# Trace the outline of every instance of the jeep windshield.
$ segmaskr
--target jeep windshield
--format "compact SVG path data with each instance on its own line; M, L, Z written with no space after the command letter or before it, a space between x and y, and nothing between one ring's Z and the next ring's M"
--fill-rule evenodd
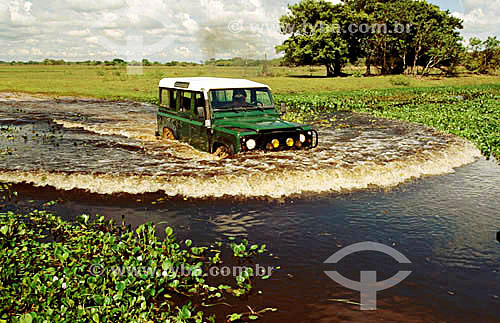
M239 88L237 89L229 89L211 90L209 93L210 100L213 111L233 111L248 110L274 108L272 96L268 88Z

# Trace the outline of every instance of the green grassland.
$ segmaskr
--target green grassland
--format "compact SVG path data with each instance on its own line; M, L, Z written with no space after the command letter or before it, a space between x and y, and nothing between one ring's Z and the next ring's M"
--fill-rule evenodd
M323 67L316 67L291 68L283 67L269 67L267 76L262 76L262 67L246 67L184 66L168 67L163 66L143 67L144 75L128 75L126 66L88 66L70 65L56 66L34 65L0 65L0 91L19 91L31 93L45 93L59 95L75 95L110 99L125 98L135 100L147 101L157 95L157 84L160 79L166 77L188 77L207 76L245 78L267 84L272 88L274 93L285 94L301 93L305 94L349 91L363 89L378 89L416 87L460 86L500 83L500 76L480 76L464 75L460 77L450 78L437 76L421 79L401 75L393 76L359 77L364 69L352 68L346 72L357 76L341 78L324 78L325 72Z

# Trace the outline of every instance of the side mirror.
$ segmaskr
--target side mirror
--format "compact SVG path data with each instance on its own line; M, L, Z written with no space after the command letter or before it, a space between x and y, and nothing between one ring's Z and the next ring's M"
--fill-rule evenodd
M285 103L281 103L280 110L281 114L286 114L287 112L287 108Z
M205 117L205 108L201 106L199 107L197 107L197 115L200 117L204 119Z

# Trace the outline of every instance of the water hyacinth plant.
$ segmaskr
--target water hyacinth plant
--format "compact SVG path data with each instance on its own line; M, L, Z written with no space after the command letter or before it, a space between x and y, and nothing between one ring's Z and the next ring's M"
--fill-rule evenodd
M204 322L217 320L214 316L207 316L202 310L212 304L237 300L236 296L249 295L252 285L251 272L245 271L224 285L212 283L208 268L222 264L220 255L222 244L215 244L208 247L196 247L190 239L183 242L177 240L171 227L165 228L165 239L161 240L157 237L155 226L151 223L143 225L132 231L124 225L117 225L100 217L92 221L88 215L81 215L75 223L66 222L43 207L20 213L9 210L8 202L0 210L0 322L116 322L120 321L127 322ZM3 201L9 201L14 195L8 185L1 184ZM250 312L241 317L242 321L256 316Z
M500 161L500 85L483 85L481 86L418 88L404 88L380 90L363 90L357 91L308 95L275 95L277 104L286 103L289 109L285 118L292 121L303 122L323 119L327 116L339 111L349 111L367 113L377 117L403 120L423 124L467 139L476 145L487 158L492 156Z

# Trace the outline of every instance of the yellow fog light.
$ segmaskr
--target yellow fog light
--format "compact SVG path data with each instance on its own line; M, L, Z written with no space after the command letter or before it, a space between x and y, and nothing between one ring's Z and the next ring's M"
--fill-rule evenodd
M292 138L288 138L286 141L287 146L292 147L294 144L294 140Z
M275 149L279 147L279 140L275 139L273 139L271 143L272 143L272 144Z

